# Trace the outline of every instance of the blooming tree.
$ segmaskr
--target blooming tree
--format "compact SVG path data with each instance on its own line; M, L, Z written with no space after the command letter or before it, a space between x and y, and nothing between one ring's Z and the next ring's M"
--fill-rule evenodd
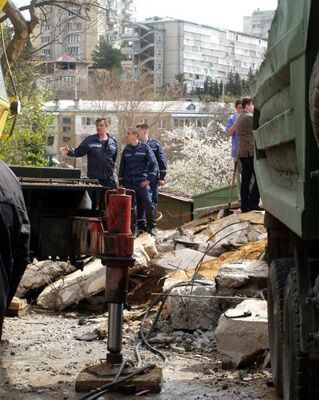
M168 165L167 188L188 195L194 195L229 185L231 178L233 166L230 150L230 142L226 136L225 128L220 122L212 121L207 128L196 128L190 127L180 128L173 131L167 131L162 134L161 139L168 158Z

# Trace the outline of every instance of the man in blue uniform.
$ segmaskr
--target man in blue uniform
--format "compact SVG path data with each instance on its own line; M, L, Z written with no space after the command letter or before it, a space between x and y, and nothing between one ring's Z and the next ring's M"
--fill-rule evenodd
M139 140L149 145L153 152L156 158L159 168L159 173L156 180L150 183L150 186L152 194L152 200L156 208L157 207L158 201L158 187L164 186L165 182L165 178L167 171L167 163L165 155L161 144L159 141L149 137L149 126L145 123L142 123L135 126L138 130L139 134L138 133Z
M60 152L64 155L75 157L81 157L87 155L88 164L87 173L88 178L93 179L97 179L102 186L109 188L115 188L116 186L114 175L114 170L115 162L117 157L118 149L117 141L114 137L110 136L107 130L107 122L105 118L98 118L96 121L96 134L91 135L84 139L77 148L70 148L69 146L61 147Z
M154 236L156 232L156 213L151 194L150 185L158 176L158 164L154 154L148 145L138 140L138 131L134 128L128 128L126 133L127 137L127 144L123 150L119 171L119 184L125 188L134 190L136 194L136 200L142 204L142 207L139 207L137 211L137 217L138 229L146 230ZM141 226L142 223L145 223L142 218L143 209L145 209L147 218L147 226Z
M20 185L17 179L10 169L0 160L0 343L4 317L18 286L27 265L29 254L30 226L24 201Z

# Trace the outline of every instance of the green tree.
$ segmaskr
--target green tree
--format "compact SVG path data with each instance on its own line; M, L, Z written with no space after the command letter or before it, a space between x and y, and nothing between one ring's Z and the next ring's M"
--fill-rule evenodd
M233 72L229 72L227 78L227 83L225 89L227 95L234 95L234 76Z
M106 39L102 38L99 42L92 54L93 60L97 67L109 70L114 69L121 69L121 62L124 58L124 57L120 50L112 47L112 46Z
M219 87L218 82L216 79L215 81L212 85L212 98L213 96L214 100L218 100L220 96L219 91Z
M42 89L38 88L35 82L35 69L33 65L24 62L17 65L13 70L17 90L21 101L22 113L18 117L17 122L12 130L13 119L8 119L0 144L0 159L9 164L33 166L43 166L48 165L48 161L45 156L45 146L47 142L47 135L51 128L53 117L45 115L43 104L49 99L49 93ZM12 92L12 88L9 87L7 91Z
M242 86L240 77L238 73L236 73L234 77L234 89L232 94L237 97L241 96L242 92Z

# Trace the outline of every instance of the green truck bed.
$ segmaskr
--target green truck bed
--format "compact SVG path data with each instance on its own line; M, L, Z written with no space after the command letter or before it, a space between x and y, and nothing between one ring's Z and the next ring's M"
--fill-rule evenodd
M319 151L313 132L309 115L308 96L309 82L313 64L319 49L319 6L318 1L310 0L279 0L279 4L271 27L268 46L265 59L258 72L253 90L254 103L256 108L254 118L254 134L257 148L255 164L257 177L263 203L265 209L300 237L308 240L319 238L319 180L318 176L319 164Z

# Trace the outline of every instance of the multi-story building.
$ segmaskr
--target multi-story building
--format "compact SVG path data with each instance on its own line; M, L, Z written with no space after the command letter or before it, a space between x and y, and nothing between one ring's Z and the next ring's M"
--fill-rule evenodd
M105 7L107 3L108 10L103 11L103 16L100 21L100 26L99 30L104 37L111 43L116 47L121 47L122 35L125 31L125 26L131 22L132 18L132 14L134 10L133 4L133 0L102 0Z
M131 28L131 35L126 34L123 38L123 47L125 52L132 60L133 70L138 72L146 68L154 73L154 86L155 90L172 83L176 80L176 76L182 76L186 81L188 93L197 88L203 88L206 78L226 82L229 72L238 73L242 79L247 78L250 70L255 71L262 62L267 45L267 41L261 38L244 33L223 29L175 19L162 19L154 17L145 21L133 24ZM130 47L130 42L134 44Z
M274 10L262 10L256 9L251 16L245 16L243 20L243 31L248 34L260 37L267 40L268 38L268 34L274 14Z
M39 50L36 54L41 60L48 63L48 67L43 69L51 72L47 79L54 92L56 97L65 98L81 98L86 89L88 78L88 68L92 62L92 53L99 41L100 37L106 38L114 45L120 46L121 35L124 31L124 25L130 20L132 11L132 0L99 0L90 7L84 6L88 1L64 8L53 6L44 6L45 13L39 12L40 23L33 35L33 46Z

